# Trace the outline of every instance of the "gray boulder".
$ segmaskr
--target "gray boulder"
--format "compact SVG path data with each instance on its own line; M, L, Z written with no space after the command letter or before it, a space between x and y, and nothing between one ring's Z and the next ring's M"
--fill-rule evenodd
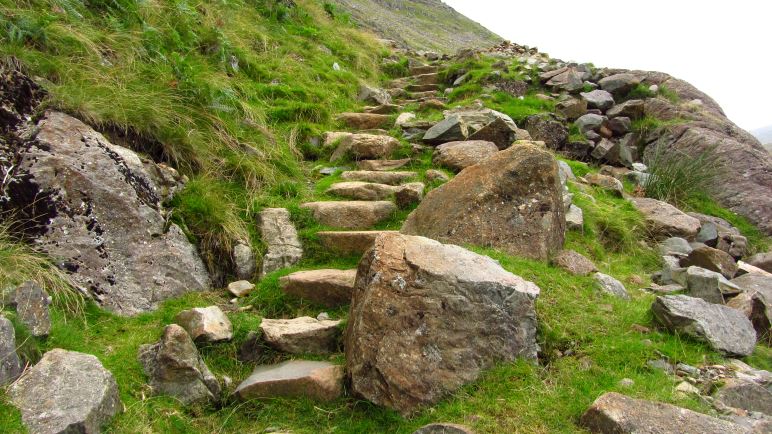
M575 122L575 124L583 134L589 131L593 131L597 130L607 121L606 117L598 114L588 113L578 118Z
M672 255L685 256L692 252L693 249L690 245L688 241L682 238L676 237L671 237L661 242L658 247L659 251L661 255Z
M21 412L23 422L30 432L43 434L66 433L99 433L112 418L123 410L116 381L111 373L105 369L97 358L91 355L57 349L46 353L40 361L11 386L8 392L11 401Z
M359 93L357 97L358 101L372 104L381 105L386 105L391 104L391 96L388 92L383 89L372 86L365 84L361 84Z
M218 306L211 306L203 308L194 308L180 312L175 318L175 322L185 329L193 340L199 342L218 342L230 340L233 336L232 325L228 318Z
M263 242L267 245L260 271L261 277L274 271L294 265L302 259L303 250L296 230L290 219L290 214L288 210L283 208L265 208L259 214L257 220L258 226Z
M499 150L507 149L513 142L517 140L521 130L519 130L513 122L508 122L507 119L498 117L470 135L468 140L477 140L491 142L495 144Z
M454 245L445 245L427 238L385 233L377 238L372 249L365 254L360 264L345 337L346 364L352 391L355 395L410 415L421 406L433 404L465 384L478 378L483 369L520 357L535 359L537 353L535 300L539 293L539 287L504 270L497 262Z
M772 416L772 391L754 382L737 379L728 379L725 385L719 389L715 395L715 398L726 406L753 412L757 412Z
M699 246L692 251L687 257L681 260L681 265L684 267L696 266L720 273L724 276L729 279L733 278L737 272L738 268L732 256L723 251L706 246Z
M581 425L593 433L610 434L661 434L668 433L691 434L747 434L747 430L739 425L713 417L668 404L636 399L616 393L608 392L599 397L581 417Z
M154 394L171 396L181 400L185 404L210 402L218 400L221 391L220 384L205 364L191 338L183 328L175 324L171 324L165 328L162 336L159 342L151 345L142 345L139 350L139 358Z
M479 164L468 167L447 183L429 192L415 211L410 214L402 228L402 233L425 236L445 242L495 247L514 255L545 260L562 249L565 229L564 206L557 162L549 152L539 145L526 142L518 142L513 146L490 157Z
M50 299L47 293L35 282L31 281L27 281L8 294L3 296L0 304L4 304L13 308L16 310L18 320L22 323L30 334L37 337L46 336L50 333L51 325L50 314L49 309Z
M453 115L436 124L427 130L423 137L423 141L430 144L440 144L455 141L461 141L466 140L469 136L469 132L467 124L458 115Z
M772 273L772 252L766 252L764 253L760 253L753 256L747 260L749 264L759 268L767 272Z
M232 254L235 268L236 276L238 279L249 280L253 278L256 270L256 261L254 253L250 245L246 242L238 242L234 245Z
M694 237L699 231L701 225L699 220L685 214L668 203L648 198L632 198L631 200L635 206L644 216L648 229L655 238L664 239L671 237L680 237L688 240Z
M0 151L0 161L15 161L14 175L5 186L6 195L0 203L4 209L18 213L20 220L25 221L24 231L35 239L35 246L52 258L57 258L59 266L70 273L74 282L104 307L119 314L130 315L154 309L160 301L192 291L204 290L210 286L209 274L195 249L176 225L167 223L161 203L165 191L152 173L159 167L143 160L131 150L110 143L106 138L78 120L60 112L47 112L35 126L33 135L20 146Z
M700 298L711 303L720 304L724 304L724 300L736 295L740 292L740 288L736 285L727 280L724 276L716 272L695 266L689 266L684 274L685 284L690 296Z
M622 117L630 119L638 119L644 116L644 101L640 100L630 100L617 105L607 111L606 113L609 118L618 118Z
M593 276L601 291L622 299L628 300L631 298L623 284L611 276L601 273L595 273Z
M605 77L598 82L602 90L607 91L615 96L624 96L637 86L641 82L640 78L635 75L627 73L621 73Z
M731 284L735 285L743 291L737 296L733 298L728 302L728 306L738 309L746 315L752 323L757 333L757 338L759 342L763 342L768 345L772 345L772 276L753 273L749 273L731 280Z
M614 106L615 102L612 94L604 90L599 90L597 89L590 92L586 92L580 93L581 98L587 102L588 108L593 109L598 109L604 112L610 108Z
M0 315L0 388L16 380L22 374L22 367L16 349L15 331L11 321Z
M723 353L734 355L747 356L753 352L756 342L756 334L752 324L741 312L726 306L710 303L698 298L682 295L658 296L652 306L652 311L656 320L669 330L687 335L699 340L707 342L712 348Z

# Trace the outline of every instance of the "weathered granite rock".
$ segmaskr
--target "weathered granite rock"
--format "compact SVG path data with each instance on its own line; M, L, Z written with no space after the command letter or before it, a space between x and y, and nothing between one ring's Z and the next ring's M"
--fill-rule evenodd
M219 307L215 306L210 306L205 308L195 308L180 312L175 318L175 322L185 329L190 336L194 341L209 342L216 342L227 341L231 339L233 335L232 326L229 320Z
M282 208L266 208L259 213L257 219L257 225L263 241L267 246L263 259L260 271L261 277L274 271L294 265L302 259L303 250L296 230L291 221L289 210Z
M453 115L434 125L423 135L423 141L430 144L440 144L455 141L462 141L467 139L470 134L466 123L459 116Z
M280 351L293 354L328 354L336 351L338 338L341 333L340 325L342 321L336 320L319 320L309 317L300 317L292 319L273 319L263 318L260 326L264 340L271 346Z
M387 200L393 197L396 192L400 187L391 185L357 181L349 181L336 183L326 190L327 194L343 197L348 199L370 201Z
M640 78L635 75L627 73L622 73L616 74L601 79L598 83L601 87L601 89L607 91L616 96L623 96L629 92L641 82Z
M267 365L257 366L249 378L240 384L235 391L235 395L244 400L257 398L290 397L308 398L320 401L328 401L336 399L343 394L343 382L344 376L343 367L326 362L293 360L274 365Z
M474 431L467 427L462 425L445 423L434 423L432 424L426 425L413 432L413 434L474 434Z
M568 128L561 122L546 115L536 115L530 116L526 119L525 128L533 140L539 141L543 141L548 148L553 149L561 149L566 142L569 136Z
M379 237L360 263L345 336L347 371L353 394L409 415L420 406L434 403L468 382L475 380L485 368L502 361L511 361L518 357L535 358L537 349L534 303L539 291L537 286L507 272L495 261L453 245L445 245L427 238L387 233Z
M386 201L330 201L326 202L313 202L301 204L301 207L312 210L313 218L321 224L326 226L347 229L365 229L373 227L378 223L391 217L397 209L394 203Z
M632 198L631 200L635 206L644 216L649 230L653 236L659 239L664 239L670 237L680 237L688 240L694 237L699 231L701 226L700 221L693 217L690 217L668 203L648 198Z
M562 193L557 163L550 153L542 147L524 142L519 142L506 150L497 153L481 163L467 168L450 181L428 193L416 210L408 217L402 228L403 233L424 236L446 242L496 247L511 254L545 260L562 248L565 226L565 220Z
M16 380L22 374L22 367L16 351L16 346L15 331L11 321L0 315L0 388Z
M391 121L389 115L370 113L340 113L336 118L337 121L349 128L356 130L364 130L384 128L389 128Z
M328 307L339 307L350 303L356 276L356 270L345 270L323 269L296 272L280 278L280 284L284 292L313 302ZM374 237L366 248L362 248L362 253L371 246L374 241Z
M359 93L357 97L358 101L368 103L383 105L387 105L391 103L391 97L388 92L383 89L366 84L362 84L360 87Z
M623 117L631 119L638 119L644 116L644 102L641 100L629 100L615 106L608 110L607 114L609 118L616 118Z
M652 434L669 433L692 434L748 434L744 428L736 424L672 405L631 398L617 393L610 392L600 396L581 417L581 425L594 433L609 434Z
M724 304L724 300L740 292L740 288L726 279L720 273L695 266L691 266L686 269L684 276L684 282L690 296L700 298L711 303L720 304Z
M768 415L772 415L772 391L762 386L750 381L735 379L728 379L725 385L719 389L715 395L715 398L728 407L736 408L748 411L759 412Z
M17 213L18 220L24 222L24 232L35 240L35 247L57 260L58 265L71 274L72 280L105 308L123 315L131 315L154 309L160 301L192 291L204 290L210 286L209 274L195 249L176 224L168 225L161 204L166 188L158 184L153 172L160 169L152 163L143 162L133 151L110 143L106 138L75 118L59 112L47 112L31 130L35 133L29 140L20 141L23 145L0 149L0 162L12 162L14 175L6 182L0 208Z
M597 267L586 257L572 250L563 250L554 257L552 261L554 265L574 275L585 276L597 271Z
M8 394L12 403L21 411L23 423L30 432L43 434L68 433L98 433L117 414L123 410L116 382L112 374L104 368L95 356L59 349L55 349L46 353L41 360L8 389Z
M399 169L403 167L411 162L410 157L405 159L393 160L362 160L357 162L357 168L361 170L370 171L387 171Z
M772 276L750 273L731 280L731 284L735 285L741 289L742 293L728 302L728 306L738 309L746 315L752 323L757 333L757 338L759 342L764 342L768 345L772 345Z
M250 294L254 290L255 286L254 284L245 280L242 280L229 283L227 288L229 292L233 295L237 297L243 297Z
M573 204L571 204L565 216L566 220L566 225L567 229L576 230L582 230L584 221L583 216L583 210L577 206Z
M706 246L700 246L695 249L685 258L681 260L681 266L685 267L696 266L720 273L727 278L730 279L734 277L738 270L737 265L732 257L727 253L723 251Z
M355 159L371 159L388 158L400 145L398 140L392 137L385 135L361 134L350 134L341 139L336 149L329 160L334 162L343 158L349 156Z
M395 232L399 231L322 231L317 233L317 237L324 248L330 251L343 255L363 255L373 244L375 238L382 233Z
M232 254L237 278L245 280L248 280L253 278L257 268L255 256L251 246L244 242L238 242L234 245Z
M12 307L16 310L18 319L25 327L30 334L37 337L48 336L51 328L51 322L49 308L50 300L48 294L35 282L31 281L27 281L0 299L0 303Z
M358 181L394 185L398 185L408 181L416 177L416 172L404 171L383 172L379 171L367 171L361 170L359 171L346 171L340 174L342 179L348 181Z
M682 238L676 237L671 237L661 242L658 247L659 251L661 255L682 256L680 255L686 256L690 254L693 250L688 241Z
M446 182L451 178L447 174L439 170L431 169L425 172L425 177L428 182Z
M518 140L519 129L515 126L513 122L507 122L505 119L497 118L469 136L469 140L476 140L490 142L494 143L499 150L507 149L514 141Z
M629 300L630 298L624 285L616 279L611 276L601 273L595 273L593 276L601 291L619 298Z
M558 102L555 110L569 120L573 120L578 118L587 112L588 105L586 100L569 97Z
M748 263L765 271L772 273L772 252L768 252L764 253L760 253L753 256L747 260Z
M698 298L682 295L658 296L651 308L656 320L669 330L685 334L699 340L705 341L713 348L724 353L745 356L749 355L753 352L756 341L756 334L752 324L741 312L726 306L710 303Z
M407 209L416 204L420 203L424 196L425 184L417 182L401 185L395 192L394 199L399 209Z
M460 171L469 166L477 164L483 161L498 152L498 147L493 142L476 140L470 140L466 141L461 141L444 143L436 148L433 158L434 165L444 166L455 171Z
M181 400L184 404L199 403L219 400L221 389L220 384L205 364L191 338L183 328L175 324L166 326L159 342L140 346L138 357L154 394L171 396Z
M593 109L598 109L604 112L610 108L614 106L615 103L612 94L604 90L599 90L597 89L590 92L583 92L579 94L587 103L588 108Z

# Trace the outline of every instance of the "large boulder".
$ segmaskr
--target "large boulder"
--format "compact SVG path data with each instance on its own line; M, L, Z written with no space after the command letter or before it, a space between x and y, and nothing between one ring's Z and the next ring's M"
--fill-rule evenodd
M12 382L21 375L22 371L21 363L16 351L16 346L15 331L11 321L0 315L0 388Z
M303 250L296 230L291 220L289 211L284 208L266 208L259 213L257 219L257 225L263 241L267 246L260 269L260 275L264 276L269 273L294 265L302 259Z
M218 400L221 390L220 384L208 368L201 357L192 339L183 328L175 324L171 324L165 328L160 341L151 345L142 345L139 350L139 360L143 367L145 373L150 381L150 385L154 394L167 395L180 399L184 404L201 403Z
M758 253L747 260L748 263L765 271L772 273L772 252L766 252L762 253Z
M494 154L498 151L498 147L493 142L477 140L469 140L467 141L461 141L445 143L437 147L434 153L433 162L435 165L444 166L456 171L460 171L467 167L480 163Z
M609 392L599 397L581 417L581 425L593 433L610 434L658 434L663 433L698 434L747 434L747 430L739 425L713 417L668 404L636 399L617 393Z
M683 272L676 271L678 277L687 289L690 296L700 298L711 303L720 304L724 304L725 299L738 294L741 288L727 280L724 276L717 272L709 270L696 266L690 266Z
M772 416L772 391L754 382L745 380L735 379L728 379L727 383L717 391L715 398L726 406L754 412L759 412L767 415Z
M450 181L428 193L416 210L408 217L402 228L402 233L424 236L446 242L494 247L515 255L545 260L561 249L564 241L565 221L562 191L557 163L552 155L541 146L525 142L519 142L506 150L498 152L481 163L467 168Z
M98 433L117 414L123 410L116 381L111 373L105 369L95 356L59 349L55 349L46 353L40 361L9 388L8 393L11 401L21 412L23 422L30 432L43 434L68 433Z
M620 73L605 77L599 81L600 88L616 96L624 96L637 86L641 81L639 77L633 74L627 73Z
M34 134L27 140L15 139L13 148L0 147L0 162L5 173L8 164L14 165L13 174L4 186L5 197L0 198L0 208L17 213L27 235L35 239L36 247L57 261L62 268L71 274L73 282L105 308L123 315L130 315L154 309L163 300L210 287L209 275L195 248L176 224L168 224L161 202L164 198L164 189L155 173L161 170L158 165L143 160L131 150L110 143L106 138L75 118L59 112L47 112L34 127Z
M660 239L665 239L671 237L678 237L690 239L697 235L701 227L700 221L693 217L687 215L668 203L649 198L632 198L631 200L636 208L644 215L648 229L655 238Z
M499 150L503 150L510 146L514 141L518 139L518 129L514 123L501 118L497 118L481 128L469 136L469 140L477 140L491 142L495 144Z
M605 111L614 106L615 102L612 94L607 91L597 89L592 91L580 93L581 98L587 102L587 106L591 109L597 109L605 112Z
M452 141L462 141L467 139L469 135L468 125L457 115L453 115L444 119L427 130L423 137L423 141L430 144L437 144L446 143Z
M652 306L652 311L656 320L666 328L674 332L682 333L707 343L716 350L727 354L745 356L749 355L753 352L756 342L756 334L752 324L741 312L726 306L710 303L701 299L682 295L657 297Z
M488 367L520 357L535 359L537 355L535 301L540 288L506 271L496 261L453 245L446 245L426 238L396 234L385 234L377 238L372 249L366 253L359 265L356 284L344 340L347 368L353 394L409 415L421 406L435 403L464 384L473 381Z
M362 84L357 98L361 102L370 103L380 105L389 105L391 102L391 96L386 90L366 84Z

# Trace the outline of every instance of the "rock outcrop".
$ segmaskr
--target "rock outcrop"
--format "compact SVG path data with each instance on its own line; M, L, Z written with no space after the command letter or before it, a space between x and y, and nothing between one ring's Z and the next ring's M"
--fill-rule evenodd
M30 432L43 434L68 433L98 433L117 414L123 411L116 382L112 374L104 368L99 360L94 356L60 349L55 349L46 353L40 361L11 386L8 392L11 401L21 412L23 422Z
M0 315L0 388L12 382L21 375L22 369L21 363L16 351L16 346L15 331L11 321Z
M446 167L455 171L460 171L467 167L477 164L483 161L498 152L498 148L493 142L478 140L469 140L465 141L449 142L441 145L436 148L433 158L433 164Z
M407 219L402 228L402 233L424 236L444 242L494 247L515 255L544 260L562 248L565 229L565 219L561 185L558 172L558 165L549 152L535 144L518 142L511 147L495 154L481 163L467 168L447 183L429 192L419 206Z
M353 394L409 415L421 406L431 404L479 376L482 370L498 362L513 360L518 357L535 358L537 350L534 302L539 293L537 286L505 271L495 261L453 245L445 245L427 238L395 234L384 234L376 239L375 244L360 263L344 341L347 367Z
M26 121L19 121L18 131L8 132L0 151L0 158L6 178L0 200L0 208L16 214L17 220L25 223L18 229L34 241L36 247L57 260L60 267L71 274L73 282L105 308L123 315L131 315L154 309L160 301L188 292L206 289L210 283L209 275L195 248L175 224L168 224L161 203L165 193L153 173L163 170L177 174L169 167L164 168L143 160L131 150L115 145L81 121L60 112L48 112L31 128L25 127Z

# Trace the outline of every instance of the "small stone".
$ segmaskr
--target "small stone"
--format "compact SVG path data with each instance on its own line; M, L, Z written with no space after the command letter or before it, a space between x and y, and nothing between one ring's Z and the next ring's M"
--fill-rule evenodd
M651 369L664 371L666 374L671 375L674 373L674 369L670 363L663 359L658 359L652 360L647 361L646 365Z
M328 321L331 319L328 313L326 312L322 312L317 315L316 319L321 322L322 321Z
M590 185L597 186L615 193L620 196L624 193L624 187L622 183L617 179L612 177L594 173L592 173L585 176L584 178Z
M637 324L633 324L631 327L632 330L641 333L647 333L651 332L651 329L645 326Z
M567 228L571 230L582 230L584 221L583 220L583 213L582 209L575 205L571 204L565 217L566 221Z
M293 354L326 354L334 352L337 347L337 342L341 332L339 326L342 321L322 320L322 321L309 317L300 317L293 319L263 319L260 326L265 341L273 347L281 351Z
M577 252L570 250L562 250L552 261L554 265L574 275L581 276L585 276L597 271L597 267L587 258Z
M617 384L619 387L624 388L630 388L634 386L634 380L633 380L629 378L625 378L620 380Z
M231 322L219 307L213 306L204 308L195 308L180 312L175 318L175 322L185 329L194 341L211 342L229 341L233 335Z
M451 178L446 174L439 170L430 169L425 172L425 177L428 182L446 182Z
M694 395L700 395L700 390L696 388L696 387L685 381L680 383L675 387L675 391L687 395L693 394Z
M245 280L240 281L232 282L228 285L228 291L233 295L237 297L244 297L250 294L253 289L254 291L255 285Z
M677 372L682 372L692 377L697 378L699 377L701 372L700 369L683 363L677 363L676 368Z
M614 296L624 299L629 300L630 297L625 288L623 284L614 278L608 275L601 273L595 273L593 277L602 291Z

